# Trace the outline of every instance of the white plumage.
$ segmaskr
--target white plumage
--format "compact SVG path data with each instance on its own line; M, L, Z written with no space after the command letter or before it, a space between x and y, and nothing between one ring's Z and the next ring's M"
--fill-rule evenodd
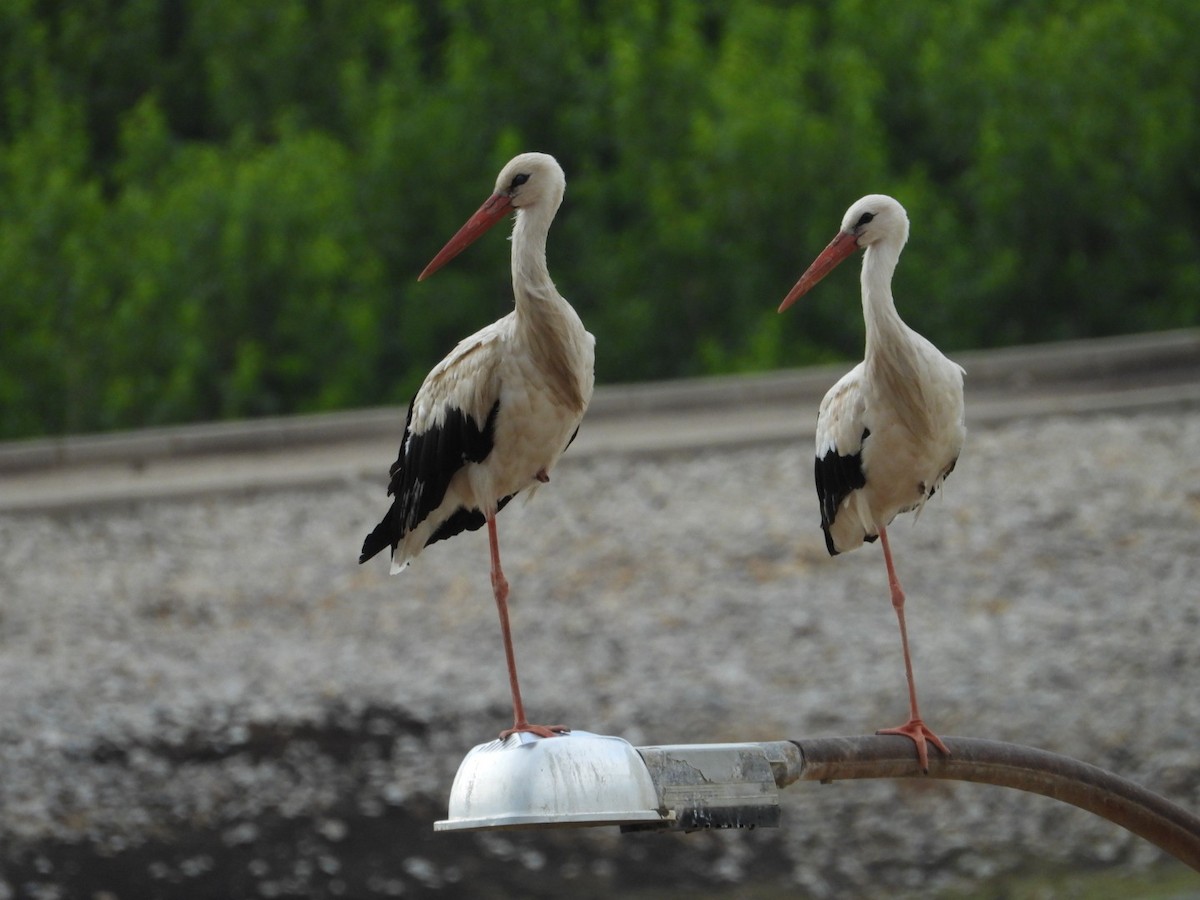
M511 160L499 174L493 194L428 265L420 279L432 274L512 210L517 211L512 236L512 277L515 302L512 312L460 342L428 375L412 400L398 459L392 466L389 492L395 499L386 516L365 540L360 563L391 546L393 572L399 572L432 543L487 525L492 559L492 582L501 622L514 705L514 731L531 731L546 737L564 727L529 725L523 713L508 622L507 583L501 570L495 516L517 492L530 494L550 477L556 463L576 433L592 395L594 379L594 341L571 306L558 293L547 270L545 249L548 230L565 192L565 177L555 158L543 153L524 153Z
M901 733L915 740L922 769L928 769L926 738L947 753L941 741L925 726L919 715L903 611L904 595L894 569L886 528L899 513L921 509L954 468L965 439L963 370L902 321L894 305L890 282L909 231L908 217L898 201L883 195L866 195L849 208L836 237L807 270L779 307L783 311L858 248L865 249L861 279L866 338L864 359L833 386L819 405L814 473L827 547L831 555L855 549L865 541L881 539L895 608L899 621L910 696L911 719L903 726L880 733Z

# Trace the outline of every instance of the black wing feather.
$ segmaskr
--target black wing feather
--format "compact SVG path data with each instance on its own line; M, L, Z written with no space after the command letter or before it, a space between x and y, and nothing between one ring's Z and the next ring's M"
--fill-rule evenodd
M398 458L391 467L388 494L395 498L385 517L365 539L359 561L364 563L389 545L394 551L406 534L426 519L442 502L451 479L465 464L482 462L491 451L499 405L498 399L481 425L472 416L458 409L447 409L442 424L415 435L411 431L413 404L409 406L404 434ZM477 530L487 520L479 510L459 509L440 524L426 545L448 538L465 530ZM504 497L496 507L501 509L512 497Z
M454 536L464 531L476 531L485 524L486 518L480 510L460 507L438 527L431 537L426 541L426 546ZM505 507L514 495L509 495L500 499L497 504L497 512Z
M831 556L837 555L830 530L841 504L852 492L865 486L866 480L862 467L862 446L870 434L869 429L864 429L858 452L851 455L840 455L833 449L828 450L824 456L815 458L814 472L815 484L819 502L822 528L824 532L827 550Z

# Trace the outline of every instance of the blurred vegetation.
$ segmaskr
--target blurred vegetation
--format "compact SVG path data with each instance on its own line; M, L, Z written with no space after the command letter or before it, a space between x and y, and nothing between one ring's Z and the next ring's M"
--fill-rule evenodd
M648 2L451 0L5 0L0 15L0 438L405 402L426 371L461 337L510 309L506 241L491 236L422 285L414 276L486 196L502 163L523 149L553 152L568 172L568 196L549 241L551 272L598 339L597 378L612 382L799 365L861 352L862 330L855 266L846 266L785 317L774 308L860 194L890 192L909 208L914 233L897 275L897 301L908 322L949 350L1192 325L1200 320L1200 60L1192 46L1200 21L1195 0L961 0L957 2Z

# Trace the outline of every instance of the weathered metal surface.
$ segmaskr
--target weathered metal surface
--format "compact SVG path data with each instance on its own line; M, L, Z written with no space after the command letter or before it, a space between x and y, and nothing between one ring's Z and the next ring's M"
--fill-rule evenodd
M665 813L659 809L656 790L639 753L624 739L572 730L569 734L543 739L524 732L474 747L462 761L450 791L448 818L433 825L438 832L506 828L615 825L663 821Z
M927 777L919 769L911 741L901 736L866 736L795 740L802 757L801 765L789 767L779 782L781 787L797 780L827 782L841 779L923 777L992 784L1041 794L1099 815L1160 847L1200 871L1200 818L1159 795L1113 773L1069 757L1019 745L973 738L942 738L951 754L948 758L931 751Z
M669 827L680 830L730 828L779 827L781 817L776 777L764 743L719 743L715 744L671 745L638 748L657 790L659 805L672 814L672 821L646 826L627 826L624 830L640 830L657 827Z
M576 731L561 737L541 739L525 734L473 747L460 766L450 793L448 818L434 824L438 831L619 824L625 830L779 827L781 817L777 781L799 768L800 752L791 742L672 745L634 748L622 739Z
M635 749L622 739L575 732L568 738L539 739L524 735L475 747L464 761L451 791L450 818L435 825L438 830L541 826L619 824L626 830L778 827L781 817L778 790L795 782L874 778L930 778L992 784L1041 794L1097 814L1160 847L1200 871L1200 817L1119 775L1062 755L1003 742L942 736L952 755L931 754L928 774L921 773L910 741L903 737L874 735L766 742L648 746Z

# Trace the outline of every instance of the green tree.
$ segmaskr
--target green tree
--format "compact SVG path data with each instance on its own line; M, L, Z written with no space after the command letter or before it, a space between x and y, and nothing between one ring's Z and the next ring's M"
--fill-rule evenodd
M568 173L567 198L549 240L552 273L597 337L600 381L658 378L795 365L861 352L862 328L854 266L844 266L788 316L775 315L777 301L831 236L844 209L865 192L890 192L908 207L914 230L895 283L905 319L948 349L1191 325L1200 319L1199 69L1187 40L1200 30L1200 6L1181 0L1131 7L1116 0L883 4L878 0L585 3L555 0L514 8L502 0L316 0L292 5L260 0L83 0L68 5L12 0L0 10L0 437L402 402L457 339L511 308L506 242L488 238L425 284L415 275L490 191L492 176L513 153L530 148L555 153Z

